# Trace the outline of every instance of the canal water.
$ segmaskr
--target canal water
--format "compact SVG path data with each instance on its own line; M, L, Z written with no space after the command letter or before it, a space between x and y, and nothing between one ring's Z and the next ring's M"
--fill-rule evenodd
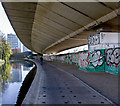
M19 93L20 87L22 86L22 82L23 82L26 76L33 67L33 64L29 62L21 61L16 61L16 62L8 64L4 64L3 66L0 66L0 85L1 87L0 92L1 96L0 94L1 98L0 96L1 99L0 102L1 102L0 104L15 104L17 100L17 97Z

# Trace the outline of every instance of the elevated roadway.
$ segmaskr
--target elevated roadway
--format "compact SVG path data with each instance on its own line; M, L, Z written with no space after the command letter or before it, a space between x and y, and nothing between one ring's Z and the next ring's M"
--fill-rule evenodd
M95 2L62 2L58 1L54 2L2 2L4 8L13 27L17 35L26 47L30 48L29 49L38 53L44 53L48 54L52 53L56 53L63 50L77 46L83 45L88 43L88 36L100 31L106 31L119 32L120 23L118 22L120 13L119 12L119 7L118 0L115 2L105 2L102 0L97 1L93 0ZM43 69L39 62L35 61L38 67L37 73L33 82L23 103L24 104L83 104L110 104L114 102L116 103L117 97L116 95L118 83L114 85L116 86L111 86L110 90L106 90L104 94L108 94L108 91L110 91L114 94L115 89L115 96L110 95L106 98L95 90L93 89L81 80L75 76L59 68L54 67L49 64L43 64ZM104 80L107 85L111 85L112 78L108 77L104 79L109 79L109 81ZM97 79L91 81L95 82L95 80L98 80L98 73L96 78L95 76L93 77ZM116 77L113 82L118 82ZM101 86L109 88L109 86L105 86ZM101 87L97 85L98 89ZM116 97L114 100L113 97Z
M44 53L48 54L52 53L56 53L63 50L77 46L83 45L88 43L87 39L89 35L94 34L98 31L102 30L103 31L107 31L118 32L120 26L118 20L119 22L119 14L120 16L119 10L119 6L118 1L120 0L116 0L112 2L103 2L106 0L98 0L100 1L93 0L93 2L61 2L56 0L55 2L2 2L4 8L13 27L17 35L26 47L30 48L29 49L38 53Z

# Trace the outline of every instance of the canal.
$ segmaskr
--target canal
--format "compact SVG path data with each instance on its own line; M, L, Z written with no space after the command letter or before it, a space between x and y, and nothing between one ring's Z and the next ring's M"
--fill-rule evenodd
M1 86L0 91L1 96L0 98L1 98L0 102L1 102L0 104L14 104L16 103L19 92L19 91L26 76L33 67L33 64L31 62L21 61L17 61L13 62L8 63L10 64L5 64L1 66L0 67L0 88Z

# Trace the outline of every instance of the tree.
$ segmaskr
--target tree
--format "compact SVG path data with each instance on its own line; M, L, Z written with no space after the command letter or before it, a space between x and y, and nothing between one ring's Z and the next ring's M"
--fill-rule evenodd
M0 47L0 55L2 56L0 56L3 61L4 59L5 63L9 62L10 54L11 56L12 52L10 48L10 44L5 42L7 41L2 37L1 36Z

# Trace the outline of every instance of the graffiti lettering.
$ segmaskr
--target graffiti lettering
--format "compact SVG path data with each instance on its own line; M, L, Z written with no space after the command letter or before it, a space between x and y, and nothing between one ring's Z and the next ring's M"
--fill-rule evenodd
M119 64L120 62L120 48L117 48L113 49L111 48L107 50L106 53L106 64L110 66L113 64L115 64L116 68Z
M89 46L92 45L96 45L100 43L100 39L99 34L95 34L97 35L90 36L88 39L88 42Z
M78 62L78 54L73 54L72 58L72 62L75 64L79 63Z
M89 57L89 53L80 53L79 56L79 61L78 59L79 63L78 61L79 66L88 67L89 65L89 61L87 60Z
M90 54L89 62L93 64L92 65L95 67L100 66L103 64L103 59L102 61L103 56L101 55L101 51L95 51Z

